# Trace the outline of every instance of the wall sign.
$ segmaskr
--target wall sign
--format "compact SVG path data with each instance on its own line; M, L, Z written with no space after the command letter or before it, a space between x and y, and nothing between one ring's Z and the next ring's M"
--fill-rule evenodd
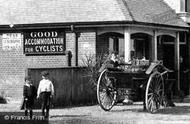
M65 52L65 41L64 32L58 31L42 31L36 30L38 31L29 31L24 33L24 54L29 55L39 55L56 54L64 54Z
M20 49L22 45L21 46L22 41L22 37L21 33L3 33L2 36L2 49L5 51L9 51L17 49Z

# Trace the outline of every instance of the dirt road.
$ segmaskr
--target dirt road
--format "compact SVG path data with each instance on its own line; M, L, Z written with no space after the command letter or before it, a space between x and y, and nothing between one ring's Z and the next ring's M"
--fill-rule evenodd
M137 102L132 105L118 105L114 106L112 110L108 112L103 111L98 105L90 106L78 107L66 108L56 109L52 109L51 108L49 121L43 121L44 124L111 124L164 124L190 124L190 99L186 100L182 103L175 103L177 107L170 108L172 107L166 108L164 108L158 111L157 113L153 114L143 111L143 109L142 102ZM11 115L22 116L24 115L23 111L19 110L19 104L17 103L9 103L9 105L5 104L0 104L0 116L1 122L9 122L4 119L5 114L11 117ZM39 116L41 115L40 110L35 110L34 116ZM11 121L19 124L23 121L19 121L13 120ZM40 122L40 124L42 124L42 122L35 120L36 124ZM28 124L31 121L27 121ZM25 120L23 123L26 122Z

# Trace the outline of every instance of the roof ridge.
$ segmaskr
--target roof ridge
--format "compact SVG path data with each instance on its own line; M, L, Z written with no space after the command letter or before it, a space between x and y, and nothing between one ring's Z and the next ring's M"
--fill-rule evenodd
M121 9L123 14L126 19L128 19L126 13L126 12L129 13L130 18L131 16L131 21L135 21L134 17L128 6L126 1L124 0L116 0L120 6L124 6L119 9Z
M133 21L135 21L135 19L131 11L130 10L130 9L126 1L127 0L122 0L122 1L124 4L130 15Z

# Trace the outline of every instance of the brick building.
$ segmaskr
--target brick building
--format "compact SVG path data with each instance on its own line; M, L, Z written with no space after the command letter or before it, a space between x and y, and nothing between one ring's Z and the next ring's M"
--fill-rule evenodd
M130 61L132 57L132 52L135 57L144 57L151 62L160 59L162 59L166 65L175 70L176 70L178 83L180 82L180 53L179 45L181 42L179 36L181 32L187 32L189 27L183 20L179 18L176 14L166 3L161 0L133 0L135 1L127 0L73 0L69 1L65 0L43 0L39 1L31 0L9 0L0 2L1 17L0 20L0 63L0 91L4 91L9 96L16 98L22 98L22 89L24 76L28 74L28 69L35 68L68 68L67 51L71 51L72 55L71 63L71 67L82 66L82 61L86 54L93 54L95 55L103 51L114 50L118 52L120 56L124 56L126 62ZM57 100L61 94L61 89L56 85L58 95ZM173 47L168 46L167 44L173 44ZM56 81L58 83L64 83Z

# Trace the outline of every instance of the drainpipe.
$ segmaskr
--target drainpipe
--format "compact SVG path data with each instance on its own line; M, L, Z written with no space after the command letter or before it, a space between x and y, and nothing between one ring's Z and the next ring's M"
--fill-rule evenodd
M72 53L71 51L67 51L67 61L69 68L71 65Z
M75 33L75 66L78 66L78 39L80 36L80 32L78 32L74 29L74 25L71 25L71 31Z
M78 39L80 36L80 32L75 32L75 66L78 66Z

